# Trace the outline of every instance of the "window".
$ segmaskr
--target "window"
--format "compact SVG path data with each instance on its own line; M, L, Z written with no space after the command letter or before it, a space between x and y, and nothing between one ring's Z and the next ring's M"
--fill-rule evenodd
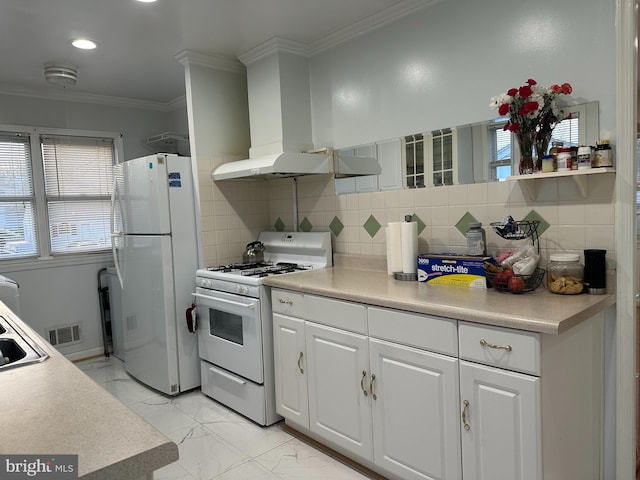
M453 149L453 133L451 129L445 129L432 131L430 136L431 144L432 160L430 164L432 167L431 173L433 186L448 185L453 185L454 158Z
M0 258L32 257L87 252L101 252L110 248L110 194L113 181L112 170L121 141L116 134L90 135L80 131L62 135L56 130L35 129L27 133L15 132L0 133L0 167L3 173L0 188Z
M493 181L502 181L511 175L511 132L504 131L505 119L497 119L494 124L488 126L489 146L489 170L489 179Z
M9 257L36 256L37 252L37 240L35 218L35 200L31 169L30 138L28 133L20 132L0 132L0 258Z
M489 142L489 179L495 181L502 181L512 174L512 159L511 144L512 136L511 132L502 130L507 120L504 118L495 119L495 123L487 127ZM584 105L579 105L570 108L571 117L564 120L557 125L553 131L549 148L551 148L553 142L562 142L565 147L579 146L586 143L585 121L584 120L586 113Z
M425 181L424 176L425 172L424 163L424 134L407 135L404 139L405 162L405 172L406 186L409 188L420 188L425 186Z
M455 146L456 137L454 129L437 130L424 134L416 134L403 137L404 149L403 163L405 168L405 180L407 188L421 188L427 185L439 186L444 185L454 185L456 151Z

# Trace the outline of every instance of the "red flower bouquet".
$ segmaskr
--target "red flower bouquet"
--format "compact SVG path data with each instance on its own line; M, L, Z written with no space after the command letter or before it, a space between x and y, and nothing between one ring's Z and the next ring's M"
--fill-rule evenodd
M498 111L499 115L508 119L504 129L514 133L519 144L521 157L520 166L520 174L534 172L533 153L534 146L540 163L542 156L546 154L553 130L558 123L568 117L567 111L561 108L559 100L560 95L568 95L572 93L572 86L567 83L560 85L554 84L547 88L540 87L534 79L528 79L526 84L517 88L511 88L505 93L492 98L490 106Z

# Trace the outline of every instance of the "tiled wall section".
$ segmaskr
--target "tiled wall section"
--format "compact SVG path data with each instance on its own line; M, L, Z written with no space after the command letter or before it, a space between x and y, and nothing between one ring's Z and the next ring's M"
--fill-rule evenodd
M199 156L197 160L197 170L200 205L201 228L202 234L203 266L226 264L240 261L246 244L256 239L260 231L270 230L269 221L269 209L267 182L212 182L210 174L214 167L226 161L238 160L238 157L224 157L208 158Z
M489 227L489 223L503 220L508 214L519 220L534 212L550 226L539 236L543 265L550 254L561 252L583 253L586 248L607 249L607 262L610 269L615 268L614 209L615 189L615 174L587 175L586 199L583 197L574 179L570 177L534 180L538 192L534 200L520 182L505 182L343 195L336 196L333 180L326 176L310 176L297 179L299 225L306 220L313 230L334 230L334 250L339 253L367 255L385 255L385 237L384 226L390 221L402 221L406 214L416 214L426 225L419 237L419 252L465 252L465 237L455 226L468 212L485 226L489 252L524 245L524 241L509 242L501 238ZM269 209L269 230L282 221L285 231L292 228L293 208L292 179L268 181ZM382 227L372 237L364 226L372 215Z

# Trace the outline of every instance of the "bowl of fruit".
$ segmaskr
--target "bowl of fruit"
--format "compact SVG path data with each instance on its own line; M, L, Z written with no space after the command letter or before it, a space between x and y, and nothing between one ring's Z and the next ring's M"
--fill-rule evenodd
M517 294L525 293L534 291L541 285L545 272L543 268L536 268L533 273L528 275L522 274L517 274L510 268L506 268L491 264L487 265L488 261L485 264L485 272L488 286L494 288L500 292L507 292Z

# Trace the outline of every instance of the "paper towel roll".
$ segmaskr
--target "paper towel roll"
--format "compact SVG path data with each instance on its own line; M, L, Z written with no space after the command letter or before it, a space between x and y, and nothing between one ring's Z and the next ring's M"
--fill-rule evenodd
M417 222L401 222L401 238L402 272L405 273L417 273L418 236L417 231Z
M402 271L402 244L401 227L404 222L390 222L387 227L387 269L389 275L393 275L393 273Z

